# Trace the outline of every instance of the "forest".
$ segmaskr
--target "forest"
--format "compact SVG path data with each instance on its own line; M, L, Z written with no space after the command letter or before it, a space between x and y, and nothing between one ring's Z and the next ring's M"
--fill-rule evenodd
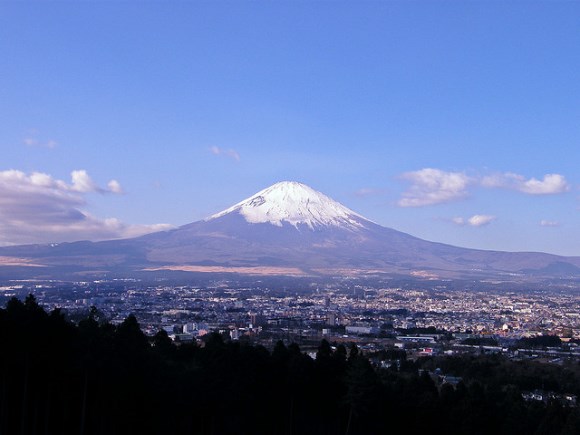
M72 323L59 308L47 313L30 294L23 302L13 297L0 312L0 434L96 434L382 434L431 432L456 434L580 434L580 409L552 400L547 402L525 401L521 392L540 388L580 395L580 369L577 362L564 367L525 361L510 361L499 355L432 357L407 362L399 351L365 355L353 344L347 346L321 341L315 358L310 357L295 344L276 343L272 350L250 343L228 340L218 334L208 334L200 344L174 344L163 330L149 338L141 330L133 314L116 326L100 318L95 308L82 320ZM463 379L456 385L436 383L432 374L436 369ZM393 357L400 357L400 364L379 369L373 362Z

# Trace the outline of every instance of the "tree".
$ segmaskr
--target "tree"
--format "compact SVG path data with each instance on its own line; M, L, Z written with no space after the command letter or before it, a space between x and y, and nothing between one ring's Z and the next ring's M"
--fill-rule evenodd
M350 354L346 378L346 384L347 390L345 396L345 401L349 408L348 420L345 433L348 435L353 429L354 424L357 419L363 419L368 414L377 395L378 389L378 379L376 373L367 359L356 354Z
M329 343L326 339L322 339L317 351L316 356L316 360L320 362L330 358L332 351L331 347Z

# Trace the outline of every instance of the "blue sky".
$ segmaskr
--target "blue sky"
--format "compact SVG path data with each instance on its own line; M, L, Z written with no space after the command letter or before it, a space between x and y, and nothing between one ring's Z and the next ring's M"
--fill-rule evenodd
M0 244L43 242L124 237L185 224L211 215L282 179L302 181L380 224L430 240L477 248L580 255L580 75L580 3L571 1L530 1L478 2L462 1L288 2L26 2L0 1Z

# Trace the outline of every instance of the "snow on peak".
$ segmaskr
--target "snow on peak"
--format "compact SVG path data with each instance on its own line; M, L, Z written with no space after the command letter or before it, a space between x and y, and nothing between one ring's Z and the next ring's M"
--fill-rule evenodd
M362 227L360 220L368 221L367 219L321 193L304 184L290 181L283 181L275 184L265 189L229 208L208 218L210 220L232 213L237 212L241 214L248 223L268 223L278 226L288 223L294 226L305 225L312 229L321 226L327 226L346 227L350 229L357 229Z

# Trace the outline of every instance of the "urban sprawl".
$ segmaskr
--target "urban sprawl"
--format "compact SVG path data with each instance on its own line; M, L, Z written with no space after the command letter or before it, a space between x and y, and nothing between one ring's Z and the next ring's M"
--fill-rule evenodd
M580 358L576 341L580 339L580 296L572 290L536 291L527 292L503 290L498 292L470 290L460 291L440 287L421 290L339 283L311 284L295 292L289 287L282 290L270 288L267 284L244 287L234 280L220 280L201 286L168 285L163 283L145 284L134 278L71 283L11 283L0 287L0 296L5 302L13 296L23 298L31 292L47 310L61 308L72 320L85 318L91 307L95 307L102 319L118 324L131 314L135 314L145 334L152 335L164 329L175 342L199 341L210 332L218 332L235 340L245 340L271 348L278 340L298 343L306 350L309 345L316 346L323 337L330 342L355 342L364 352L393 348L404 349L410 357L429 354L484 353L502 352L517 358L537 358L556 363L567 358ZM558 336L562 344L557 348L518 349L513 345L523 337Z

